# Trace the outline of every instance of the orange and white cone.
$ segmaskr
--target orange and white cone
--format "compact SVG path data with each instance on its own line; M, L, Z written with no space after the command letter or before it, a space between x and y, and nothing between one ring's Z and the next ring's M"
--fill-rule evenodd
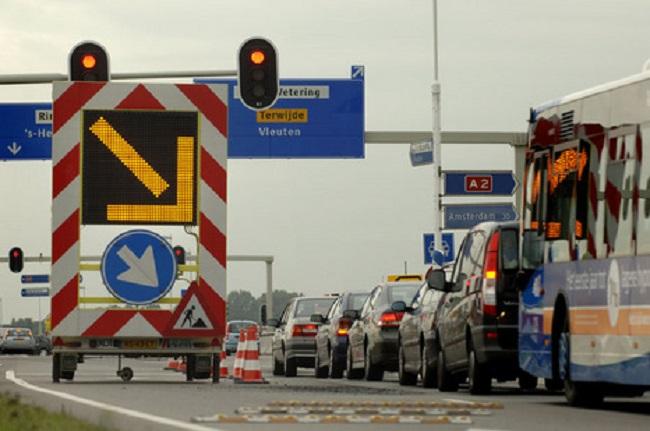
M162 369L166 370L170 370L177 371L178 365L179 365L179 361L175 359L171 358L173 359L169 359L168 364Z
M245 349L243 354L244 362L241 378L235 381L235 383L269 383L263 378L259 358L259 343L256 325L252 325L247 329Z
M228 368L225 362L227 358L227 355L224 349L221 351L220 360L220 378L227 378L229 377L229 373Z
M233 379L237 380L241 378L242 374L243 361L244 353L246 342L246 331L242 329L240 333L239 339L237 347L233 369Z

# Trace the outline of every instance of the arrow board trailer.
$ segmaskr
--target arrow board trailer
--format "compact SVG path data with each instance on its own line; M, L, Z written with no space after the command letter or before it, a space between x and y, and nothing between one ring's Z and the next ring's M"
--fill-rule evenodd
M74 378L78 355L119 355L186 357L187 379L211 377L216 382L219 376L219 356L226 325L226 194L228 85L224 84L155 84L88 82L55 82L53 88L53 193L51 295L51 321L53 340L53 380ZM163 229L189 230L198 239L196 264L179 266ZM89 287L87 276L84 288L105 293L102 298L79 295L81 273L100 271L101 282ZM104 249L100 265L80 263L81 250L98 245ZM128 381L134 373L125 367L117 374ZM177 278L181 272L187 273L182 281ZM188 289L181 299L180 288Z

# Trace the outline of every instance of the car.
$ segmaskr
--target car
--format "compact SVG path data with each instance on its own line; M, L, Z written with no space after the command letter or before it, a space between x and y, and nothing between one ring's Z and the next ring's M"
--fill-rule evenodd
M410 303L420 286L420 282L398 282L383 283L374 287L359 313L353 313L354 322L348 331L349 344L346 359L346 374L348 379L359 379L364 377L370 381L377 381L382 380L385 371L397 371L398 367L398 331L399 325L406 308L406 303Z
M44 352L48 355L52 354L52 342L50 337L46 335L37 335L36 337L35 335L36 348L39 354L42 352Z
M449 291L444 299L437 327L437 382L439 391L456 391L459 383L468 379L470 394L484 394L490 392L493 378L499 381L519 380L521 389L531 390L537 386L537 379L521 370L518 363L518 290L517 282L519 269L518 226L517 222L485 222L474 226L464 238L454 265L451 282L445 282L443 276L439 274L436 288Z
M342 378L345 371L348 339L348 330L354 321L350 317L350 311L359 311L367 297L369 293L360 293L346 292L338 297L325 317L320 314L313 315L311 321L323 324L319 326L316 338L315 377L320 378Z
M228 355L236 352L239 342L240 330L244 330L248 329L251 325L257 325L257 323L253 321L247 320L233 320L227 322L226 335L224 343L224 349Z
M26 328L18 328L10 327L8 328L2 328L2 332L0 334L0 352L5 353L25 353L34 354L38 353L35 340L30 329Z
M398 377L400 385L415 385L420 375L423 387L437 387L437 348L436 331L443 301L446 295L443 282L439 288L433 288L427 280L421 286L405 313L400 323L398 331Z
M313 368L315 363L316 346L315 339L320 324L311 322L311 316L315 314L326 314L337 297L295 297L291 299L283 311L279 319L269 319L267 324L275 329L272 339L272 355L273 375L284 375L288 377L296 377L298 367Z

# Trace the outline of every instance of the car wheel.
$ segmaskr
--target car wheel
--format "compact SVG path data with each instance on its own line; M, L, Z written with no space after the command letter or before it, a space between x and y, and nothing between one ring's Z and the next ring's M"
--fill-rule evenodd
M458 390L458 381L447 369L445 355L443 350L440 348L438 349L437 372L438 390L442 392L454 392Z
M547 391L552 392L557 392L563 389L563 383L561 380L557 380L557 381L551 378L545 378L544 381L544 385Z
M62 371L61 374L61 378L71 381L74 379L75 371Z
M320 356L318 350L316 352L315 359L314 374L316 378L327 378L329 373L329 369L328 366L321 366L320 360Z
M186 358L186 381L190 382L193 381L196 373L196 358L194 354L188 354Z
M364 354L364 373L366 381L381 381L383 378L384 371L382 367L378 365L374 364L370 352L370 350L366 347Z
M288 357L288 353L285 349L284 358L284 375L287 377L295 377L297 374L297 361L295 357L291 358Z
M411 386L416 385L417 381L417 374L407 372L405 369L405 363L404 350L402 345L400 342L398 349L398 371L399 383L400 385Z
M428 388L433 388L437 387L437 376L436 361L431 361L430 358L431 353L427 347L426 348L426 342L422 349L421 356L421 375L423 387ZM433 365L428 365L433 362Z
M335 379L339 379L343 377L344 367L338 362L334 356L333 348L329 348L328 352L329 356L329 377Z
M280 376L284 375L284 365L283 361L280 361L277 359L275 354L272 355L273 365L273 369L272 374L275 376Z
M521 390L526 391L532 391L536 389L538 382L538 378L520 369L520 373L518 377L518 384Z
M348 379L355 380L363 378L364 369L357 369L353 368L353 363L352 348L351 343L348 343L347 352L347 364L346 375Z
M468 372L469 388L470 393L476 395L489 393L491 390L491 377L487 369L483 365L478 362L476 354L472 346L469 353L469 368Z

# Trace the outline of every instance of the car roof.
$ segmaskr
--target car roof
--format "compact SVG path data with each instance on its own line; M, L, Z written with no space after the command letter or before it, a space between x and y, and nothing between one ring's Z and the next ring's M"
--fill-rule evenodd
M483 222L478 224L471 228L470 232L477 231L486 231L491 233L500 228L510 228L519 229L519 222L515 221L509 221L507 222Z
M311 300L315 300L328 299L333 301L337 299L337 297L335 296L298 296L300 297L296 297L292 298L292 301Z

